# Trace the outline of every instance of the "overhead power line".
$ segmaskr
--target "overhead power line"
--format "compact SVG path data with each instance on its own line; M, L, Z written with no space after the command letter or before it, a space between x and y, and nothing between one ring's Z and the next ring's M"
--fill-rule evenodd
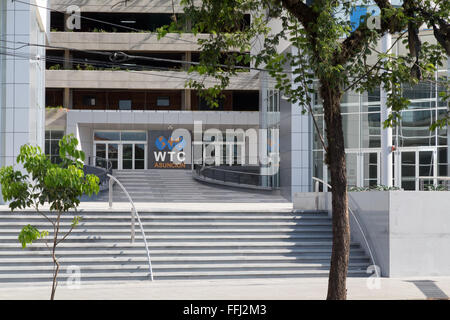
M96 54L106 56L113 62L118 61L122 62L127 61L134 59L139 60L145 60L161 62L166 62L183 64L192 65L201 65L201 62L188 61L172 59L152 57L136 55L132 55L119 51L109 52L111 51L101 51L81 49L67 47L47 45L41 44L31 43L19 41L14 41L0 40L0 41L5 42L13 43L22 45L21 48L26 45L30 46L43 47L49 49L58 50L69 50L86 53L92 54ZM232 68L244 70L250 70L262 72L270 72L267 69L234 65L230 66L223 64L217 64L217 67L226 68ZM289 74L294 72L285 69L285 73Z
M139 74L147 76L154 76L172 79L178 79L186 81L191 80L196 80L196 79L179 75L168 75L163 73L162 71L174 71L173 69L165 67L150 67L147 69L145 68L149 66L137 65L128 65L124 64L85 59L70 59L48 56L39 57L22 53L18 53L4 52L0 51L0 55L4 55L22 58L22 59L41 60L57 63L62 63L66 61L71 63L83 65L84 64L107 68L113 68L122 67L118 70L110 70L113 71L129 72L135 74ZM240 84L244 85L248 84L248 81L238 79L233 81L233 84ZM268 80L269 84L275 85L276 81L272 79ZM347 93L348 96L352 96L359 97L359 94ZM429 90L414 90L414 92L429 92ZM344 112L347 114L358 113L356 112ZM142 68L138 69L129 70L133 68ZM343 107L348 104L342 103ZM371 113L376 113L376 111L372 111ZM436 84L433 80L431 83ZM101 70L105 72L109 70ZM214 81L214 77L210 80ZM153 71L156 69L160 71ZM91 70L85 70L88 72ZM320 104L316 105L320 107Z
M80 18L109 25L122 28L128 30L137 32L152 33L157 34L153 32L148 32L148 31L114 23L98 19L82 16L83 15L71 14L75 17L80 17ZM31 3L19 0L12 0L24 4L44 9L48 10L52 12L57 12L63 14L66 12L61 11L51 8ZM175 38L165 34L165 37L173 40L182 41L194 44L199 44L195 41L187 40L188 39ZM252 70L263 71L268 71L260 68L254 68L239 66L232 66L238 69L246 69L248 68ZM194 62L180 61L180 63L189 64L193 65L198 64ZM61 47L49 46L49 48L56 49ZM217 65L220 67L230 67L225 65ZM66 49L77 50L73 48L64 48ZM291 73L290 70L286 72Z
M155 76L172 79L193 80L193 78L183 77L184 76L170 75L165 74L162 72L152 72L150 68L150 70L143 69L135 70L128 70L134 66L125 65L121 66L127 69L114 70L114 71L129 72L135 74L139 74L147 76ZM1 52L0 50L0 55L5 55L17 57L26 59L39 60L45 60L51 62L64 62L65 58L51 57L38 57L24 54ZM118 67L118 64L111 63L105 62L99 62L98 64L94 64L100 67L111 68ZM82 64L93 64L94 60L71 59L70 61L73 63ZM232 83L235 84L241 84L243 85L248 84L248 81L242 80L237 80ZM159 67L151 67L157 69L161 71L174 71L169 68ZM350 111L348 112L344 112L344 114L359 114L359 111ZM350 96L359 97L359 94L348 93L345 95ZM430 90L414 90L414 92L421 92L428 93ZM435 109L424 108L422 109L414 109L414 111L422 110L426 111ZM369 111L363 113L376 113L380 111ZM269 82L274 85L277 81L270 80ZM343 103L342 106L347 106L349 103ZM317 104L316 107L320 108L321 104ZM137 65L135 67L143 67L145 66ZM107 69L102 71L108 71ZM160 82L159 80L154 82ZM90 70L85 70L88 72Z
M98 19L88 17L80 15L73 13L75 14L70 14L74 17L78 17L81 19L83 19L100 23L112 26L121 28L132 31L139 32L148 33L152 33L156 34L156 33L145 30L139 29L124 25L114 23ZM13 0L13 1L27 5L35 7L40 8L53 12L61 13L62 14L66 14L66 12L57 10L52 8L19 0ZM197 42L191 40L175 38L166 35L165 37L172 39L173 39L190 43L197 44Z
M190 77L185 77L181 75L169 75L159 71L175 71L171 68L159 67L151 67L139 65L132 66L121 63L117 63L99 62L90 60L72 59L68 61L76 64L80 64L95 65L99 67L111 68L118 67L122 67L118 70L112 70L114 71L129 72L135 74L140 74L148 76L154 76L172 79L178 79L186 81L193 80L200 81L201 76L197 75ZM55 57L40 57L17 53L3 52L0 51L0 55L4 55L13 56L25 59L39 60L43 60L51 62L62 62L67 61L67 59ZM230 84L241 85L245 85L250 82L242 79L236 79L232 80ZM213 78L208 79L204 76L204 80L208 83L212 84L218 81ZM142 69L134 70L129 70L135 67L139 67ZM156 72L155 69L161 70ZM150 69L145 69L147 67Z

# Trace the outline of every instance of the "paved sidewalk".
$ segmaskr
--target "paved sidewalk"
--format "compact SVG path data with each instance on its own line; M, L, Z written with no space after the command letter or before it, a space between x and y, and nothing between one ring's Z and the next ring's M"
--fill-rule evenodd
M259 300L278 299L282 300L299 299L325 299L327 290L327 278L298 278L296 279L271 279L249 280L215 280L193 281L185 280L173 281L133 282L110 284L87 284L81 283L80 289L69 289L64 282L59 285L56 296L57 299L84 299L88 300L111 299L188 300L215 300L219 299L230 300L248 299ZM450 277L440 277L436 278L380 279L380 288L369 289L367 285L367 278L348 278L348 299L450 299ZM48 299L50 292L50 285L44 285L33 287L27 287L21 284L15 287L0 286L0 299Z

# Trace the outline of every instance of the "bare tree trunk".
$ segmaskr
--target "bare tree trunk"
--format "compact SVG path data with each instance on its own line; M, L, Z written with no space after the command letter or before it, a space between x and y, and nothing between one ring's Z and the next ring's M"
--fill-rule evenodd
M52 258L54 265L53 281L52 283L51 300L54 300L57 284L57 277L59 270L60 266L55 254L57 243L58 245L58 237L60 220L61 212L58 212L58 215L56 224L54 228L54 238L52 252Z
M346 281L348 269L350 242L350 231L348 211L347 184L344 138L340 108L341 91L337 88L332 86L328 83L322 81L321 90L321 94L324 101L324 112L328 143L328 151L326 157L326 161L330 169L331 175L332 197L332 223L333 239L327 298L329 300L345 300L347 296Z

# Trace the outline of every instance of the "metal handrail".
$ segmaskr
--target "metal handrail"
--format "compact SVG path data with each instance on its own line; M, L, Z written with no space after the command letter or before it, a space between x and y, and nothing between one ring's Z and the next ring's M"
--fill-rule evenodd
M426 179L430 180L434 179L439 180L450 181L450 177L448 176L420 176L415 179Z
M144 230L137 210L129 194L125 188L119 180L113 176L109 174L106 175L110 178L109 183L109 208L112 208L113 202L113 183L116 182L121 188L125 194L128 198L132 207L131 212L131 243L134 243L135 237L135 216L137 217L140 227L144 242L147 254L148 261L151 280L153 282L153 276L151 260L147 242Z
M84 165L83 167L83 171L87 174L92 174L98 177L99 179L99 184L100 190L105 190L108 186L108 181L109 179L107 175L109 172L105 168L93 166L91 165Z
M355 220L362 235L365 243L369 252L369 253L372 263L375 267L376 276L380 278L380 275L378 271L377 266L379 267L376 263L375 259L368 241L364 232L361 225L360 225L359 221L348 203L348 207L349 211ZM332 186L324 181L318 178L314 177L311 178L315 181L316 181L316 192L318 192L318 186L317 188L318 183L322 183L322 184L327 186L330 189L332 189Z
M258 173L249 172L234 170L230 170L214 167L203 166L201 169L201 171L207 170L212 170L225 172L236 173L240 173L246 175L262 176L260 175L262 174Z
M438 181L450 181L450 177L446 176L420 176L415 178L417 179L415 180L419 180L419 190L423 190L425 186L424 181L425 180L433 180L433 185L436 186L438 185ZM447 190L449 188L448 184L447 186Z
M220 168L213 166L207 166L203 163L198 165L192 170L194 175L194 179L206 179L211 180L208 182L230 185L242 188L248 188L262 190L273 190L277 188L271 183L267 186L263 186L260 180L265 177L272 177L264 174L258 173ZM251 179L258 179L258 181L250 181L250 183L243 183L242 180L246 176ZM233 181L233 177L227 179L227 173L230 174L237 175L237 182ZM223 173L223 178L217 177L216 174L221 172ZM204 173L208 170L212 173L212 177Z
M102 157L94 156L92 157L93 161L93 166L96 166L96 159L100 159L105 161L107 163L107 167L105 168L107 172L112 172L112 161L108 159ZM91 156L90 158L89 156L89 164L90 162Z
M332 188L330 184L326 183L325 181L315 177L311 177L313 178L311 179L315 181L315 192L319 192L319 183L321 183L331 189Z

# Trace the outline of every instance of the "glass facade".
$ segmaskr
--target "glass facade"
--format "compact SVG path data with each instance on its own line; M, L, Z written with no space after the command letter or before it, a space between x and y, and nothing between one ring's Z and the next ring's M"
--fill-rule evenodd
M414 86L403 86L403 95L410 100L410 107L401 113L401 119L398 125L393 128L393 145L397 147L393 154L393 184L406 190L419 190L418 176L440 177L449 175L448 142L448 128L438 129L430 132L430 125L447 114L447 103L438 96L442 89L437 81L420 83ZM380 91L367 93L348 92L342 99L343 125L347 162L348 186L367 187L380 185L380 154L381 148ZM313 149L313 173L315 177L329 181L328 171L324 163L324 153L317 132L314 130ZM318 123L323 136L326 137L322 106L319 97L315 94L315 110ZM444 75L441 71L440 76Z
M280 94L278 90L267 90L267 104L265 104L266 109L267 137L267 143L266 147L268 156L272 155L278 158L279 156L279 137L280 115ZM273 168L271 174L263 178L269 180L264 183L277 189L280 185L280 181L279 164L272 164Z
M94 131L94 144L95 166L105 166L105 160L110 163L112 169L146 169L147 139L147 132L143 131Z
M61 159L59 155L59 142L64 135L64 131L56 130L46 130L45 133L45 154L49 156L52 163L58 163L62 160Z

